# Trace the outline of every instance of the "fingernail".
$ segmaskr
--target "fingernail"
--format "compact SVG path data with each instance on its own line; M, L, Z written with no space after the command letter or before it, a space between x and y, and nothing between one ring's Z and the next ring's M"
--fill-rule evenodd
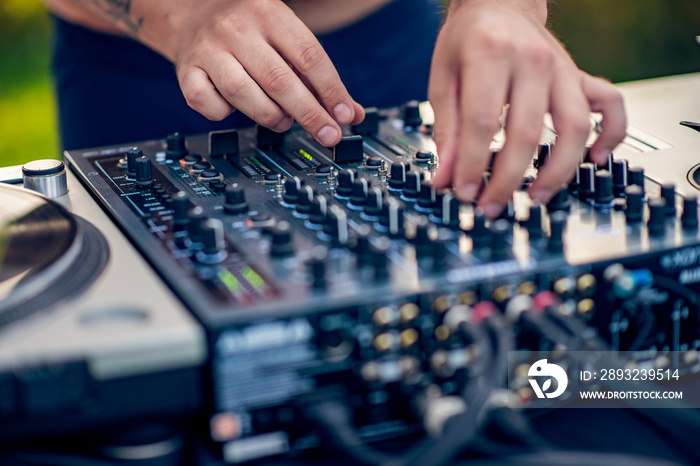
M274 128L273 127L273 131L279 132L283 132L288 130L291 126L293 122L292 118L288 117L286 117L283 121Z
M548 202L553 196L555 194L553 190L544 188L536 190L530 193L531 199L538 201L543 204Z
M459 188L457 197L464 201L473 201L476 196L478 192L478 185L474 184L468 184Z
M495 218L500 214L503 209L503 205L496 203L490 203L482 207L485 216L489 217L490 218Z
M338 132L333 126L327 125L322 128L318 133L317 138L323 145L328 146L333 145L336 141L338 136Z
M351 110L349 106L343 103L334 106L333 113L335 118L337 122L341 124L345 124L349 123L352 119L352 114Z

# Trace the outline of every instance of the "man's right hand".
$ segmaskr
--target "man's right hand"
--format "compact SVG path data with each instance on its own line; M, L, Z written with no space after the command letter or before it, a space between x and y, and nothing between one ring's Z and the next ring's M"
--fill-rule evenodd
M337 144L341 137L340 124L359 123L364 117L364 110L349 95L331 61L314 35L281 0L186 0L141 4L134 15L141 14L144 19L137 38L174 62L180 86L189 106L211 120L221 120L235 110L239 110L261 125L280 132L291 128L293 118L320 143L327 147ZM170 5L164 12L158 5Z

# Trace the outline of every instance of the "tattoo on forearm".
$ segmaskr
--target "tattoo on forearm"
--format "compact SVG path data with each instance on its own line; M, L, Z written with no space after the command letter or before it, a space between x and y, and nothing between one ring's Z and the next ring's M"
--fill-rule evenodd
M114 23L120 23L127 27L130 33L136 37L143 23L143 17L133 18L131 14L131 4L132 0L73 0L84 5L92 6L107 16Z

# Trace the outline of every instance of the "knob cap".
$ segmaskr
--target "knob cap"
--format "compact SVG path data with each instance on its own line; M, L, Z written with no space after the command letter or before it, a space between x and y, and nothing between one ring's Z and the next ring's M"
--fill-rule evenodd
M378 216L381 212L383 200L383 194L380 189L375 187L370 189L367 194L366 202L364 206L364 212L367 216L374 217Z
M461 202L451 193L443 195L442 204L442 225L454 229L460 229L460 210Z
M675 216L676 212L675 195L675 184L664 184L661 188L661 197L665 200L666 204L666 216Z
M511 223L504 219L498 219L492 223L490 230L491 238L491 244L492 254L496 259L506 257L509 246L507 239L511 231Z
M624 159L618 159L613 161L612 171L613 183L613 192L616 197L620 197L624 195L624 191L628 184L628 161Z
M628 185L635 185L640 187L644 190L644 169L638 167L628 168Z
M291 255L293 252L292 233L290 224L285 221L280 221L272 231L272 236L270 250L271 257L282 257Z
M529 233L529 237L532 239L541 237L543 232L542 225L542 210L541 206L539 202L534 202L529 209L529 216L525 224L526 228Z
M283 195L283 201L287 204L292 205L296 204L298 198L299 192L304 184L303 180L302 180L295 176L293 179L286 179L283 185L285 191Z
M625 212L627 223L636 223L642 221L644 201L644 191L637 185L628 185L625 191L626 203Z
M308 264L312 279L312 288L316 290L324 290L326 287L326 266L327 250L323 247L318 247L314 250L312 259L310 260Z
M403 112L403 118L405 126L411 128L416 128L421 126L423 122L420 112L419 101L413 100L408 102L404 105Z
M68 193L65 165L62 161L51 159L31 161L22 166L23 186L28 189L38 192L50 198L56 198L64 195Z
M426 210L433 208L437 200L437 196L435 188L429 183L425 181L421 183L420 190L417 201L418 206Z
M478 208L474 210L472 229L469 232L470 237L472 238L473 248L476 249L482 248L488 245L490 239L488 229L486 226L486 217L482 209Z
M297 200L296 209L295 207L296 212L302 215L309 215L313 207L314 193L313 189L309 186L303 186L299 192Z
M388 229L390 235L394 237L403 236L403 210L400 203L395 198L389 198L384 202L379 220L380 224L384 226Z
M595 190L594 203L597 208L610 208L614 199L612 176L607 170L600 170L595 173Z
M342 137L339 143L334 147L333 154L333 161L338 164L356 162L362 161L364 157L363 144L363 136L355 135L353 136L348 136Z
M350 202L353 206L360 207L366 204L370 185L366 178L360 178L354 180L352 187L352 191L350 197Z
M406 174L406 182L403 188L402 195L406 198L410 200L415 200L418 196L422 179L422 174L417 172L410 172Z
M544 144L540 144L538 149L538 153L536 158L533 163L534 167L538 169L542 168L546 163L551 153L553 145L549 143Z
M555 211L550 216L550 237L548 243L548 249L553 252L560 252L563 248L563 235L567 220L567 214L562 211Z
M432 255L433 249L433 243L435 239L435 229L428 221L426 217L420 217L416 225L415 237L413 238L414 246L418 255L421 256L425 256Z
M561 211L568 212L570 209L570 204L569 193L567 188L563 188L554 195L550 200L547 205L547 210L550 212Z
M578 190L579 198L587 201L593 199L595 190L594 178L595 168L594 164L590 163L583 163L579 165L578 172L578 184L579 182Z
M325 195L315 196L312 203L311 210L309 214L309 220L312 224L319 225L323 224L326 220L328 205L328 200Z
M401 190L404 186L406 182L406 176L411 166L403 162L397 163L392 163L390 170L389 188L395 190Z
M655 198L648 201L649 217L647 224L648 231L650 236L659 236L663 235L665 231L666 213L666 201L662 198Z
M229 214L238 215L247 212L249 208L246 198L244 188L237 186L227 186L225 192L224 211Z
M195 206L189 211L188 234L192 242L197 243L201 243L203 239L202 232L202 227L207 218L205 215L203 208L199 206Z
M173 222L175 230L182 230L189 224L190 220L189 213L191 206L191 204L185 192L181 191L171 198L170 204L170 208L172 211Z
M184 136L178 133L174 133L166 136L166 157L171 160L178 160L185 156L188 152L185 144L185 140Z
M127 164L127 178L131 179L135 179L136 175L136 167L135 160L143 156L142 149L134 148L126 152Z
M211 218L205 221L202 226L201 231L203 247L202 251L208 255L216 255L225 250L226 246L224 235L224 230L222 220Z
M355 178L355 172L351 170L344 170L339 173L337 177L338 181L338 185L336 189L336 196L343 198L348 198L352 193L353 185Z
M152 174L152 167L151 160L143 156L135 160L136 176L136 184L141 187L148 187L154 185L154 180Z
M697 197L693 196L689 196L684 199L683 206L683 211L681 217L682 228L689 231L698 229L698 202Z

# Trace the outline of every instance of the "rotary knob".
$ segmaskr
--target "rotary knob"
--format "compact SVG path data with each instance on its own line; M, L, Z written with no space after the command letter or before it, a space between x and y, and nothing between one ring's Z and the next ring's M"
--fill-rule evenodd
M185 156L188 152L185 144L185 140L184 136L178 133L174 133L166 136L166 157L171 160L178 160Z
M641 221L643 216L644 194L643 190L638 185L629 185L625 190L626 203L625 212L627 223L636 223Z
M299 192L304 184L303 180L302 180L295 176L293 179L286 179L283 184L284 190L283 200L286 204L291 205L296 204Z
M417 201L418 206L425 210L432 209L435 205L437 200L437 196L435 188L430 183L426 182L421 182L420 190Z
M616 197L620 197L624 196L624 191L628 184L628 161L624 159L613 160L612 172L613 182L613 192Z
M367 195L367 200L364 206L364 212L367 216L372 217L377 217L381 212L383 200L383 194L380 188L374 188L370 189Z
M336 195L341 198L348 198L352 193L353 188L353 184L355 180L355 172L351 170L344 170L339 173L337 177L338 181L338 185L336 189Z
M154 183L152 172L152 167L151 160L144 156L136 159L135 162L136 175L135 180L137 185L144 188L152 186Z
M36 191L50 198L56 198L64 195L68 193L65 165L62 161L50 159L31 161L22 166L23 185L27 189Z
M351 205L360 208L365 205L368 199L368 195L370 184L366 178L359 178L354 180L352 187L352 191L349 200Z
M595 173L595 188L594 203L597 208L610 208L614 199L613 188L613 181L610 173L606 170L600 170Z
M666 204L666 216L675 216L676 212L675 195L676 197L675 185L670 183L662 185L661 190L661 197L665 200Z
M409 164L402 162L397 163L392 163L390 170L389 189L396 190L401 190L404 186L406 182L406 176L410 168Z
M423 122L420 112L419 101L413 100L408 102L404 105L403 112L403 118L405 126L411 128L417 128L421 126Z
M249 208L248 204L246 200L245 191L242 187L236 186L229 186L225 188L224 211L229 214L238 215L247 212Z
M578 190L579 198L585 201L589 201L593 199L595 191L595 182L594 178L595 170L595 165L591 163L583 163L579 165L578 172L578 184L579 182Z
M135 160L143 156L142 149L134 148L126 152L127 166L127 179L131 179L131 180L135 179L136 173L136 165Z
M530 239L533 239L541 237L543 232L542 227L542 209L540 203L534 202L529 209L529 216L526 222L525 221L525 226L528 231Z
M302 216L307 215L311 212L313 207L314 193L313 189L309 186L304 186L299 192L297 200L296 208L296 212Z
M683 211L681 217L682 228L685 230L698 230L698 202L697 197L693 196L689 196L684 199L683 206Z
M650 236L661 236L665 233L666 215L666 201L662 198L655 198L648 201L649 217L647 224L648 231Z
M281 221L273 228L270 249L271 256L276 257L283 257L291 255L293 253L292 232L290 224L285 221Z
M406 182L403 188L402 194L404 198L411 200L415 200L418 196L422 179L422 174L417 172L410 172L406 174Z

